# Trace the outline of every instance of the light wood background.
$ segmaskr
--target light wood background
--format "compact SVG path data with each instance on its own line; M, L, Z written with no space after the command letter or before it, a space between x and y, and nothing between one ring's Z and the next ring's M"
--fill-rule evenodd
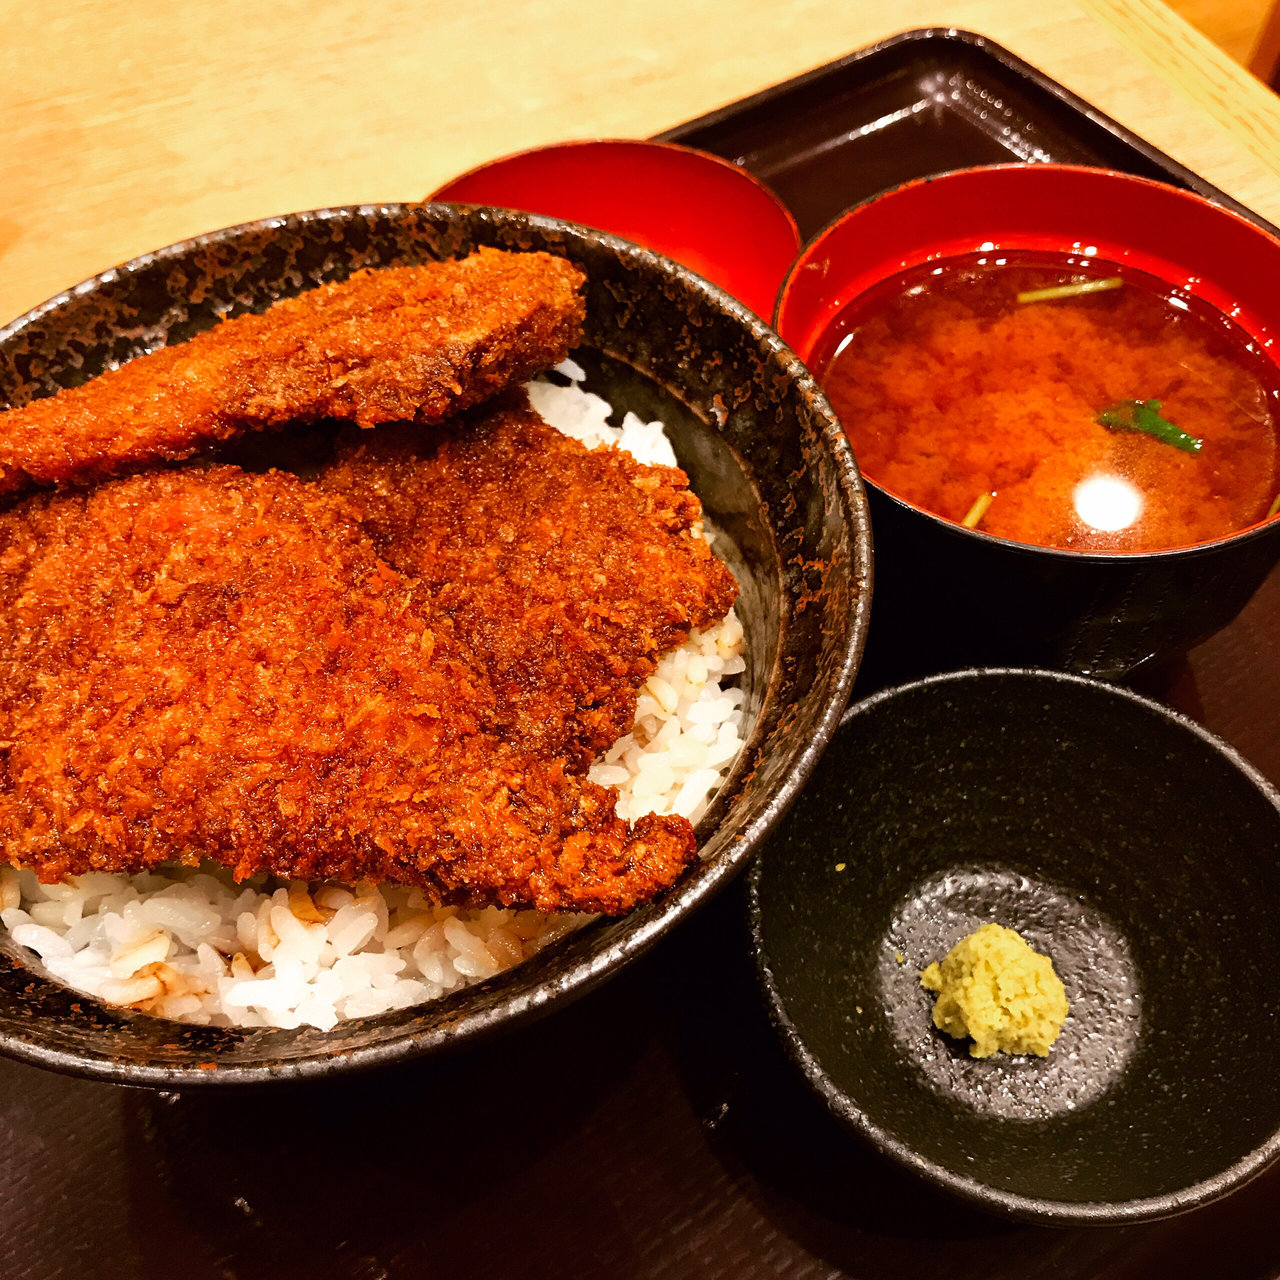
M1280 101L1158 0L787 0L666 0L605 6L593 0L494 0L356 3L334 0L225 0L210 4L140 3L135 0L1 0L0 113L5 201L0 207L0 319L14 315L80 279L152 247L232 222L327 204L419 198L443 180L487 158L558 137L646 136L903 29L945 24L982 32L1006 45L1273 221L1280 221Z
M1258 44L1259 38L1270 13L1273 0L1170 0L1171 7L1222 49L1236 62L1248 66Z

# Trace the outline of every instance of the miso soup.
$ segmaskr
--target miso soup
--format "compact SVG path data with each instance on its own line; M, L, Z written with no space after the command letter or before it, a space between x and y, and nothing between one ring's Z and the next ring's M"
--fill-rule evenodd
M1139 551L1181 546L1220 538L1275 514L1279 486L1276 425L1280 417L1280 372L1246 333L1210 305L1148 274L1126 266L1054 253L1004 252L929 262L878 285L837 316L812 360L867 477L899 497L950 520L1016 541L1087 551Z

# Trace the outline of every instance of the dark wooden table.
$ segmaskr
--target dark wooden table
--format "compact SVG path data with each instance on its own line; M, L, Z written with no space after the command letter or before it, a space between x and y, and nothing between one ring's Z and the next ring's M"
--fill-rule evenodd
M70 1079L0 1061L0 1279L55 1280L65 1277L212 1280L287 1280L291 1277L608 1277L612 1280L736 1277L984 1277L1141 1277L1258 1280L1280 1274L1280 1165L1218 1204L1158 1224L1063 1231L1018 1225L981 1214L933 1190L842 1134L794 1076L770 1037L748 970L740 889L735 887L622 977L565 1011L485 1048L439 1063L327 1085L223 1093L155 1094ZM1181 708L1233 743L1270 778L1280 782L1280 575L1277 571L1236 623L1184 659L1134 682L1143 692Z

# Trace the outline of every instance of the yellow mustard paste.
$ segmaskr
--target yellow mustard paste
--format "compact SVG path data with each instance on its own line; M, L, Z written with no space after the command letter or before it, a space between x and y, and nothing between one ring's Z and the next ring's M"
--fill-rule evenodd
M957 943L941 963L931 963L920 976L923 987L938 993L933 1012L934 1025L954 1038L972 1037L971 1057L984 1058L998 1052L1047 1056L1068 1015L1069 1006L1064 987L1048 956L1035 952L1016 931L994 923L983 926Z

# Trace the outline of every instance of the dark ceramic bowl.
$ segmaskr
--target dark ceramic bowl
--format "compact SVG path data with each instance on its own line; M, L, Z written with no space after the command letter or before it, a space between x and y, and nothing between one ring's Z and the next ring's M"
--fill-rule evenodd
M113 1010L45 980L29 952L0 951L0 1050L29 1062L129 1084L180 1087L312 1077L442 1051L494 1034L593 988L629 962L735 875L799 790L839 719L857 668L869 611L870 544L865 499L848 446L820 391L771 330L732 298L668 259L612 237L542 217L449 205L376 205L304 213L230 228L146 255L60 295L0 331L0 400L18 401L84 380L113 363L206 329L221 316L255 308L362 267L396 265L465 254L478 246L550 250L576 261L588 275L585 345L575 355L589 370L588 384L622 407L667 422L679 460L730 545L723 551L742 585L738 607L748 638L747 700L755 722L747 747L698 830L704 858L666 897L613 922L598 921L501 976L431 1004L339 1025L333 1031L236 1031L193 1027Z
M987 1209L1048 1223L1137 1221L1171 1215L1223 1195L1256 1173L1280 1152L1280 973L1274 960L1280 948L1280 795L1230 748L1187 719L1124 690L1065 674L993 669L944 675L883 692L851 708L804 796L750 872L749 899L757 968L773 1022L791 1057L840 1122L909 1168ZM920 986L920 971L978 926L993 920L1016 929L1053 960L1071 1002L1069 1019L1047 1058L1000 1055L980 1060L932 1026L933 997Z
M569 140L494 159L442 185L429 199L504 207L557 217L609 232L666 255L710 279L765 318L771 316L776 293L802 244L792 213L766 185L742 167L710 153L669 142L631 139Z
M877 546L877 610L871 650L879 666L882 652L892 653L891 672L920 673L966 664L1042 665L1112 678L1183 651L1232 621L1280 556L1280 519L1269 520L1214 541L1172 550L1140 553L1091 553L1026 545L972 530L927 512L882 487L871 474L867 482ZM1195 194L1145 179L1084 167L1035 164L970 169L907 184L876 197L833 221L799 256L779 294L774 325L804 360L810 360L838 311L872 286L930 258L1023 249L1082 254L1137 267L1215 306L1234 320L1270 360L1280 362L1280 239L1238 215Z

